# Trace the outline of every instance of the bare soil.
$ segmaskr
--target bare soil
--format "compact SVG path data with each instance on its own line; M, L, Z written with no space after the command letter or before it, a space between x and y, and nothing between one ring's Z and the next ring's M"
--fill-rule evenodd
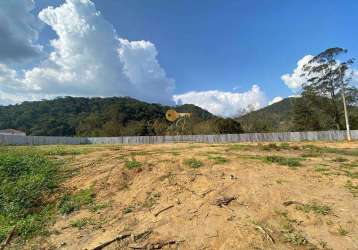
M28 243L28 247L48 249L94 249L104 243L109 242L102 249L269 249L358 249L358 199L355 187L358 185L358 153L358 142L346 143L303 143L277 144L278 148L265 144L219 144L215 145L182 143L178 144L123 146L101 146L96 150L76 156L71 160L70 167L75 175L66 180L63 187L72 192L91 187L95 192L96 211L87 206L66 216L58 215L48 235ZM280 156L286 159L295 158L302 164L298 166L291 166L269 161L267 156ZM304 148L307 144L319 147L326 147L341 150L336 152L316 152L308 147ZM187 159L193 159L200 164L193 167L187 163ZM129 160L139 162L141 166L128 167ZM86 221L82 227L73 226L73 221Z

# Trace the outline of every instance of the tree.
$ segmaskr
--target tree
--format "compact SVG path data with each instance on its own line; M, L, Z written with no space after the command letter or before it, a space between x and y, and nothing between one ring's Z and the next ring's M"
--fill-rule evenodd
M338 60L338 57L348 52L346 49L338 48L329 48L311 59L303 68L303 72L302 76L306 77L307 81L303 86L302 97L321 112L331 117L335 128L339 130L344 129L343 120L343 111L342 96L344 89L346 93L348 105L354 105L357 101L357 89L349 83L351 79L350 74L352 73L351 66L354 62L354 59L350 59L343 61Z
M229 118L223 119L224 118L220 118L215 121L215 124L217 128L217 133L220 134L233 134L242 133L243 131L240 123L233 119Z

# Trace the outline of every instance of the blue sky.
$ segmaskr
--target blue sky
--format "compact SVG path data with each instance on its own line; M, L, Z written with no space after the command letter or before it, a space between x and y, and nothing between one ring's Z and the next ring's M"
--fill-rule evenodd
M148 67L157 69L161 76L159 87L154 86L157 76L142 75L138 81L136 76L146 68L136 66L140 56L137 51L135 60L131 51L125 59L131 63L132 78L136 78L134 85L157 89L157 90L171 86L166 95L184 95L179 102L192 102L217 114L232 115L252 104L256 108L262 107L275 97L286 97L295 93L295 89L289 88L281 79L281 75L288 74L292 77L298 61L307 55L314 55L329 47L339 46L349 50L349 56L358 58L358 0L346 0L287 1L279 0L194 0L93 0L94 8L101 12L102 18L115 29L119 37L131 41L149 41L154 47L147 43L144 58L152 57L153 51L158 52L152 65ZM42 18L38 27L38 39L31 44L43 46L39 56L19 62L6 61L8 68L16 70L21 78L22 69L31 70L39 65L46 65L48 54L55 50L49 41L59 37L58 31L54 31L55 23L49 24L51 18ZM30 13L38 20L38 13L48 6L60 7L67 3L62 0L36 0ZM44 97L63 94L93 96L95 92L81 92L76 88L70 91L63 90L67 87L71 89L70 84L58 87L55 91L43 91ZM164 99L142 94L134 97L148 101L168 102ZM53 85L43 73L40 82L47 80L43 86ZM77 13L82 0L70 0L66 2L75 2ZM254 83L260 88L259 93L251 94ZM55 16L66 19L66 14L59 11ZM107 92L99 91L100 95L107 96ZM31 98L35 98L40 93L33 93ZM193 92L197 93L190 96L184 94ZM121 95L120 90L112 92ZM134 44L129 44L132 52ZM47 15L54 15L55 10ZM31 0L15 0L21 2ZM110 91L111 86L105 86ZM230 98L238 100L231 102ZM161 74L163 69L165 75Z

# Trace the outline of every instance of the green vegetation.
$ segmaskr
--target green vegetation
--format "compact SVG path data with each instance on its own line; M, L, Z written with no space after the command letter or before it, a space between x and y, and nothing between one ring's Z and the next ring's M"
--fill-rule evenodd
M201 161L194 158L189 158L191 159L186 159L184 162L184 164L191 167L192 168L198 168L204 165L202 161L201 163Z
M87 226L88 225L93 225L94 223L93 219L91 218L82 218L80 219L75 220L71 221L70 222L70 226L74 227L79 229L79 230Z
M354 197L358 197L358 184L353 184L352 181L348 180L345 186L353 195Z
M215 164L223 164L228 162L230 161L226 158L221 156L209 156L208 159L213 160Z
M142 163L135 160L130 160L132 161L126 161L125 165L128 169L132 169L139 168L142 166Z
M92 188L90 187L91 188L83 189L73 194L65 194L62 198L59 204L59 212L62 214L69 214L80 209L81 207L86 206L94 205L95 199L95 194Z
M344 121L344 115L342 101L342 89L344 89L348 107L352 107L350 111L357 105L358 97L358 90L351 82L352 78L344 76L349 74L350 68L354 62L354 59L349 59L346 61L342 61L340 56L347 53L347 50L341 48L335 47L326 50L313 57L307 64L303 66L303 74L307 80L302 87L301 98L296 100L294 107L294 113L293 118L294 129L299 131L322 130L336 129L341 130L345 128ZM356 126L357 113L351 119L353 128ZM351 111L350 115L354 115Z
M174 107L179 112L188 112L192 113L192 118L186 123L186 127L184 131L177 131L170 127L171 123L165 120L165 112L172 107L142 102L132 98L126 97L94 98L66 97L52 100L47 100L32 102L27 102L17 105L4 106L0 107L0 129L12 128L24 131L29 135L58 136L135 136L176 134L179 132L185 134L209 134L232 133L239 133L243 131L239 122L232 119L226 119L217 117L206 111L194 105L187 104Z
M79 147L61 146L55 145L57 146L40 146L35 148L44 154L51 156L60 156L73 155L77 155L89 153L92 151L96 151L98 150L98 146L97 148L93 147L87 147L89 146L83 147Z
M122 214L126 214L131 213L134 211L134 206L127 206L129 207L124 208L122 212L124 213Z
M272 132L289 131L292 126L292 114L295 98L286 98L281 101L268 106L256 111L253 111L246 114L235 119L242 125L243 130L247 132Z
M326 172L330 170L330 169L324 166L316 166L314 170L317 172Z
M300 158L287 157L277 156L266 156L263 160L269 163L276 163L280 165L283 165L291 167L297 167L301 166L301 163L302 159Z
M315 202L311 203L310 203L299 205L296 206L296 209L302 211L306 213L312 212L319 215L327 215L331 213L332 211L330 207L326 205L319 204Z
M293 219L290 219L287 213L288 212L277 212L277 213L280 217L282 225L281 235L283 239L283 241L290 243L297 246L307 245L309 243L305 236L299 231L295 228L294 224L298 224L297 220Z
M17 235L25 239L46 231L44 226L48 223L54 212L54 206L50 204L47 198L57 187L61 179L61 176L57 165L42 154L32 149L9 149L5 148L0 150L0 242L4 239L11 229L15 226Z
M348 235L349 231L345 229L340 225L338 229L338 231L339 235L344 236Z

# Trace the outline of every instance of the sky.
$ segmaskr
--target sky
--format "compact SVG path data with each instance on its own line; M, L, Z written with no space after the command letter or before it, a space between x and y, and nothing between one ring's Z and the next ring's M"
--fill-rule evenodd
M144 101L166 104L192 103L221 116L236 116L245 111L258 109L292 95L297 95L304 80L301 76L301 68L313 56L330 47L342 47L348 49L348 57L358 58L358 0L346 0L287 1L279 0L150 0L14 0L0 2L0 104L4 105L28 101L54 98L58 96L130 96ZM358 65L354 66L354 81L358 82Z

